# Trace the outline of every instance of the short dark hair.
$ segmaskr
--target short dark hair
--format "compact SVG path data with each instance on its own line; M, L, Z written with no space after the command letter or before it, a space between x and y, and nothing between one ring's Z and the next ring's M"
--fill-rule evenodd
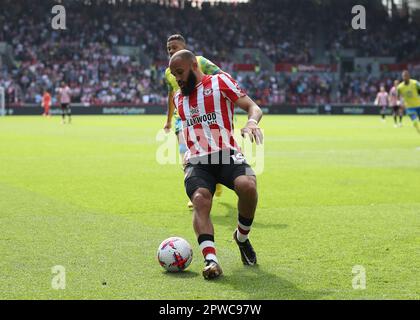
M167 42L173 41L175 40L183 42L185 45L186 43L185 38L180 34L174 34L168 37Z
M179 59L191 62L192 63L197 61L196 57L191 51L184 49L175 53L171 58L169 63L171 66L172 62L176 59Z

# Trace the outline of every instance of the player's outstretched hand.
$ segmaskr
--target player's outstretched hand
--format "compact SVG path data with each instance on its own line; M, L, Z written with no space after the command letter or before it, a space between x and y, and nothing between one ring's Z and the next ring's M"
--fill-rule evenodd
M165 133L169 133L172 127L172 126L171 122L167 122L164 127L163 130L164 128Z
M256 123L249 121L245 127L241 129L241 134L245 139L245 135L248 135L252 143L255 139L256 144L259 145L263 143L263 135L261 130Z

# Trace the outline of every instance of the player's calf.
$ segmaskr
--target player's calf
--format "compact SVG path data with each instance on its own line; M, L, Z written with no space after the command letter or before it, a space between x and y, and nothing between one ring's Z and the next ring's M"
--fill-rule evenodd
M235 181L235 190L239 197L238 206L238 223L237 228L234 233L233 237L239 248L243 264L248 265L255 265L257 262L256 254L248 238L250 232L254 217L258 199L255 176L240 176Z
M193 224L195 232L198 238L197 239L204 258L205 264L203 271L203 277L208 280L217 278L222 274L222 270L218 262L214 240L214 228L210 219L210 213L212 202L212 194L207 188L198 188L191 197L191 199L194 205L194 211ZM194 184L194 179L188 179L188 185Z
M235 179L234 184L234 189L238 197L238 209L239 215L246 219L253 219L254 217L257 204L258 200L258 196L256 184L256 180L255 176L250 176L242 175Z
M212 194L207 189L201 188L192 194L191 200L193 204L194 209L193 214L193 224L194 230L197 236L204 234L214 234L214 229L210 219L210 212L212 204Z

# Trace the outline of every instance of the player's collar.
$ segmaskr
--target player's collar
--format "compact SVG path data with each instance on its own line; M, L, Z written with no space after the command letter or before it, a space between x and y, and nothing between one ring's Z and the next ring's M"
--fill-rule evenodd
M211 77L211 75L204 75L202 79L198 84L197 82L196 88L197 88L201 85Z

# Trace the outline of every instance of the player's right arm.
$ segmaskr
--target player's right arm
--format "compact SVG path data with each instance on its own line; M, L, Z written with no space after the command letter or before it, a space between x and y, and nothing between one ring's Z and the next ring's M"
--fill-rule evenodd
M170 76L170 70L167 68L165 71L165 80L167 87L168 92L167 103L167 118L164 127L165 132L168 133L170 130L172 126L172 120L175 108L174 104L173 103L174 89L172 83L171 85Z
M175 109L175 105L173 101L174 95L173 89L168 92L168 99L167 104L168 108L167 113L167 118L166 123L164 127L165 132L168 133L170 130L172 126L172 120Z

